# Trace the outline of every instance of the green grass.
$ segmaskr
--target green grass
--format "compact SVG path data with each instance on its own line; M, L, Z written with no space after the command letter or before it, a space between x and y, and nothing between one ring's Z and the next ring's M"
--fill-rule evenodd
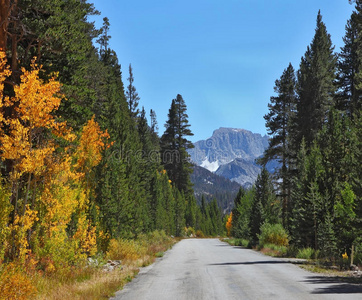
M248 248L249 242L249 241L245 239L231 238L228 238L224 239L220 239L225 242L226 242L232 246L241 246L247 248Z
M162 251L155 253L155 257L163 257L164 256L164 252Z
M307 248L298 249L298 254L297 252L296 258L307 259L311 259L315 257L315 253L314 249L313 249L309 247Z

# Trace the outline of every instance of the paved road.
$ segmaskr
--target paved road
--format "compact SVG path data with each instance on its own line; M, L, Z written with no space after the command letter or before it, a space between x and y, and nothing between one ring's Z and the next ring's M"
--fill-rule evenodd
M333 278L322 276L305 271L297 266L279 259L266 256L252 250L233 247L216 239L187 239L179 242L160 259L152 265L142 269L137 277L120 291L111 299L144 300L202 300L218 299L222 300L235 299L334 299L362 299L362 286L345 282L341 282Z

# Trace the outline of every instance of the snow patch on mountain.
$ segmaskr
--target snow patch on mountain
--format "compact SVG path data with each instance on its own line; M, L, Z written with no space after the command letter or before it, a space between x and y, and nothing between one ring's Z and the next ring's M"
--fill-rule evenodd
M206 156L205 158L202 162L200 166L212 172L214 172L218 169L220 165L219 166L219 161L217 161L209 162L208 158Z

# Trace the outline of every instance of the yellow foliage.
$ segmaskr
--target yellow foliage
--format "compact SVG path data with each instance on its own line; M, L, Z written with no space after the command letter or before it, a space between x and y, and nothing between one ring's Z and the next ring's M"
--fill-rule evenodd
M112 239L110 242L109 246L109 250L107 253L107 257L114 260L136 260L147 254L147 247L144 246L134 240L118 239L120 240Z
M8 134L2 134L0 137L2 157L3 160L7 159L15 162L12 174L12 180L18 180L25 173L32 173L37 176L44 172L46 163L45 159L49 157L55 152L55 146L53 141L40 138L45 129L49 130L54 134L68 140L75 138L70 129L66 129L66 124L63 122L57 122L53 116L52 112L58 109L63 96L60 92L61 84L52 77L48 82L43 82L39 77L40 68L36 65L32 63L32 68L30 72L22 68L21 84L14 87L15 97L5 97L2 105L9 107L13 107L16 113L16 117L0 118L4 126L8 127ZM0 78L4 80L4 74ZM0 84L4 84L1 80Z
M96 244L96 229L93 225L92 227L89 220L88 221L85 214L83 214L79 217L78 222L78 224L77 231L73 237L73 238L76 242L78 245L78 254L81 258L81 256L85 256L86 257L87 255L92 256L95 254L97 249Z
M9 228L14 234L13 236L14 240L14 244L18 250L18 259L23 263L25 262L26 256L29 252L30 253L28 241L26 237L28 230L32 228L34 222L38 220L37 215L37 211L31 210L27 204L25 214L21 216L16 215L13 224L10 225Z
M84 173L88 172L92 168L98 165L102 158L101 154L102 150L106 147L106 142L109 138L109 135L107 131L103 132L100 128L99 124L95 121L93 116L87 123L83 128L78 149L76 154L77 158L77 162L76 167L80 169Z
M35 296L36 290L31 281L26 274L24 270L17 265L13 263L8 263L10 264L5 264L0 267L0 300L11 300L9 299L25 300Z
M97 249L96 230L87 216L91 197L94 192L94 183L91 178L92 170L102 159L101 153L106 146L110 134L102 131L93 116L83 128L78 147L70 144L77 137L67 124L56 119L54 112L58 109L64 95L60 93L61 84L54 77L44 82L38 77L42 69L33 62L29 72L23 67L20 84L14 86L14 97L8 97L3 94L5 79L12 74L7 66L4 52L0 52L0 146L1 160L10 162L11 168L7 180L9 184L9 193L0 184L0 264L6 253L23 265L35 270L35 264L43 266L43 270L50 274L57 271L71 260L83 259L88 255L94 255ZM6 282L15 281L14 288L25 291L23 295L31 295L33 290L21 270L14 269L10 263L6 268L10 270L7 277L1 272L0 291L0 299L4 295L5 299L23 299L21 295L15 295ZM69 143L63 151L57 151L60 146L58 140L59 138ZM66 231L73 219L75 227L73 237ZM3 116L1 108L5 108L12 113ZM100 239L109 238L99 234ZM16 275L20 280L15 280Z

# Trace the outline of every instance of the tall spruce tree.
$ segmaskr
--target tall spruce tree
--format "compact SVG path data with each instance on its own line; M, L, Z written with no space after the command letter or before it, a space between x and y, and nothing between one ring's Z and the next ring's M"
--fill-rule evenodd
M343 38L344 44L339 55L338 68L338 85L339 89L336 104L336 108L347 113L352 118L361 108L362 89L358 89L358 74L361 67L361 60L358 54L358 50L361 46L359 35L359 30L358 17L361 17L354 11L347 23L345 37Z
M134 82L133 71L131 64L129 64L129 76L127 79L129 83L126 90L126 95L128 103L130 114L132 118L137 118L139 111L138 106L140 98L133 83Z
M266 222L271 224L278 223L280 218L278 205L275 205L275 196L269 172L264 167L261 172L258 176L255 185L255 193L253 202L251 208L249 225L250 227L250 238L253 245L257 244L258 240L258 236L260 233L260 228L263 223Z
M294 178L293 200L294 204L293 211L293 216L291 229L293 242L300 247L312 247L318 250L318 226L323 220L324 213L326 212L326 204L324 195L320 191L324 170L322 164L322 154L315 140L308 156L305 144L303 139L301 144L301 148L298 155L298 176Z
M282 200L283 226L287 225L289 207L290 191L290 182L291 174L290 170L291 166L292 153L289 136L292 129L292 123L295 117L296 103L296 80L293 66L290 63L288 67L289 68L285 69L280 79L276 80L274 90L277 95L278 96L270 98L270 105L268 103L269 113L263 117L266 121L266 126L268 130L268 134L271 136L268 148L265 151L263 159L264 163L276 159L281 163L281 167L276 173L276 181L280 186L278 194Z
M252 206L255 196L255 185L252 188L246 191L241 188L238 193L234 201L235 205L232 211L232 227L231 232L233 236L239 238L248 239L250 232L250 217Z
M100 36L97 40L97 42L100 46L100 50L99 51L101 56L105 55L108 49L109 43L111 36L108 34L110 29L110 23L108 18L104 16L103 21L103 25L100 30Z
M161 138L161 159L170 179L177 188L186 195L192 194L192 185L190 179L190 175L192 172L192 165L189 160L189 154L187 153L187 149L194 148L193 144L187 138L188 136L192 136L193 134L190 129L190 125L188 122L188 116L186 112L187 108L182 96L178 94L176 98L172 100L171 106L169 112L167 121L165 125L166 130L165 131Z
M301 61L298 73L298 86L297 90L298 94L297 111L298 138L297 139L299 146L303 136L308 149L309 149L318 132L326 121L329 108L333 105L334 98L336 90L335 86L336 68L336 56L333 52L334 48L332 45L331 38L327 31L320 12L318 12L316 29L313 40Z
M358 98L356 96L354 110L357 118L361 116L362 104L361 105L362 99L362 45L362 0L356 0L355 3L356 3L355 7L356 11L355 17L355 21L357 29L357 33L358 35L356 39L357 49L357 57L358 65L359 69L357 70L356 79L356 86Z

